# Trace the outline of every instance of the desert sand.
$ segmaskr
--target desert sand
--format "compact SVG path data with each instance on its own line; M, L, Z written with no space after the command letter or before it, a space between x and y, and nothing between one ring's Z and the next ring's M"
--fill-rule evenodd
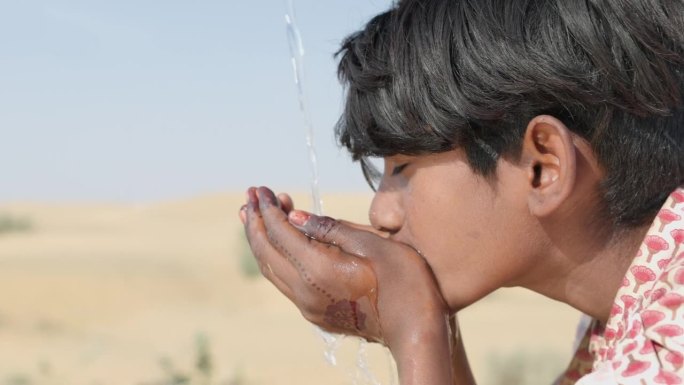
M212 378L194 377L195 384L371 384L355 371L359 340L346 338L337 354L338 366L330 366L323 357L324 345L316 330L303 319L295 307L262 277L249 277L240 269L240 257L246 250L236 212L243 199L243 194L218 194L190 199L142 205L122 204L61 204L15 203L0 205L0 214L28 217L33 225L29 231L0 233L0 384L170 384L169 364L180 374L191 374L197 364L198 338L206 341L204 366ZM480 385L550 383L569 358L579 313L569 307L521 289L507 289L496 292L460 314L461 327L473 369ZM323 196L326 214L365 223L370 194ZM378 346L367 346L372 375L382 384L391 384L390 365L386 352ZM303 195L296 198L297 202L307 201Z

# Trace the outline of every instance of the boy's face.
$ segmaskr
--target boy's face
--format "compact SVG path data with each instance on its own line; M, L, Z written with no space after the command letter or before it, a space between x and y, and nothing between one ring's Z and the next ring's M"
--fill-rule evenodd
M504 160L499 160L495 178L487 179L474 173L468 165L463 150L453 150L445 153L415 156L398 155L385 158L384 175L369 212L371 223L376 227L392 233L392 238L411 245L423 255L433 270L443 295L451 309L455 311L476 301L499 287L519 285L532 275L538 249L535 240L536 227L529 212L524 170Z

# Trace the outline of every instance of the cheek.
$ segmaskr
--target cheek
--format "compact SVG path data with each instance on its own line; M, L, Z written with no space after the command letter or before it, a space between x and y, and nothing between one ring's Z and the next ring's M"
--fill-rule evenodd
M452 308L460 308L476 301L495 289L507 285L522 268L521 247L516 243L522 225L520 213L516 213L517 209L499 200L487 189L469 191L459 191L458 196L445 196L411 202L407 211L407 225L414 247L421 251L432 268L445 298Z
M446 194L434 194L427 199L413 199L407 202L406 219L405 225L411 244L423 253L441 284L443 280L453 275L455 271L462 271L469 267L468 260L480 260L482 254L491 254L486 251L489 245L491 217L490 213L482 208L488 206L483 202L479 202L483 198L468 199L464 197L476 197L478 195L463 191L459 191L457 196Z

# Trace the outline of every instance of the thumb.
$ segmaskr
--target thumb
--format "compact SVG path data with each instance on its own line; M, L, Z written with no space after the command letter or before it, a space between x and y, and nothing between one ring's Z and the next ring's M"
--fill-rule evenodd
M379 230L370 225L360 224L340 219L337 219L337 221L344 225L360 230L370 232L375 234L382 238L389 239L390 233L385 231Z
M337 246L348 253L363 257L373 254L374 250L378 249L379 245L383 238L374 233L355 226L351 226L345 222L336 220L330 217L324 216L319 216L300 210L294 210L289 213L288 218L290 223L308 236L320 242L330 244Z

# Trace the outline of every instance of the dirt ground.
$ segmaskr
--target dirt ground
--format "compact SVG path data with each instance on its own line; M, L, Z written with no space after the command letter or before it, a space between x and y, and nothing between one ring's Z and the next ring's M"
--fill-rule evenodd
M195 376L196 384L372 384L357 367L358 340L345 338L337 354L338 366L331 366L323 359L324 343L313 327L302 318L295 307L262 278L250 278L240 269L240 257L245 251L236 212L243 199L243 194L222 194L179 201L145 205L16 203L0 205L0 214L30 218L30 231L0 234L0 385L39 384L172 384L172 372L188 374L202 365L212 378ZM459 315L471 365L480 384L511 384L524 378L529 383L550 383L568 359L579 314L574 309L520 289L509 289L496 292ZM324 209L328 215L364 222L370 195L324 195ZM391 364L385 351L378 346L366 346L372 374L382 384L391 384ZM197 364L198 356L204 357L203 364Z

